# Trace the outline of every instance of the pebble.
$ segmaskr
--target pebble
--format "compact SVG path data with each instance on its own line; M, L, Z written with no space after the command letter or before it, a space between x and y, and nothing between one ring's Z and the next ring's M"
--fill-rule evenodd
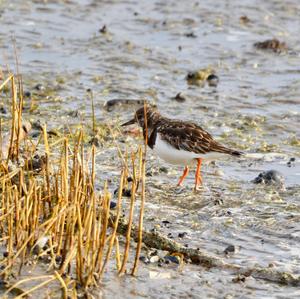
M164 261L166 264L173 263L179 264L180 262L180 258L177 256L167 255L164 257Z
M29 91L25 91L24 93L24 97L30 98L31 96L31 92Z
M212 74L208 76L206 80L207 80L209 86L214 87L216 87L218 85L219 81L218 75L217 77L215 74Z
M224 251L224 254L227 255L235 253L239 250L238 249L237 247L233 245L230 245L226 247Z
M260 173L252 182L255 184L275 185L277 185L281 187L284 186L284 179L283 175L279 172L275 170L270 170Z
M191 38L195 38L198 36L193 32L189 32L184 35L187 37Z
M171 224L171 222L167 220L163 220L162 223L162 224L167 225L167 224Z
M39 83L35 85L34 89L40 91L41 91L45 90L45 86L40 83Z
M139 260L146 264L149 264L150 262L149 258L145 256L141 256L140 255Z
M293 156L292 158L289 158L291 159L287 162L287 166L290 167L291 167L296 160Z
M185 238L183 237L187 236L188 233L186 232L180 232L182 233L178 233L178 237L181 238Z
M277 39L273 38L273 39L266 40L262 42L258 42L254 44L254 47L261 50L268 50L272 51L276 53L281 53L282 51L286 51L288 48L285 42L281 42Z
M107 26L105 25L104 24L100 30L99 28L99 32L103 34L107 33Z
M110 204L110 209L115 209L117 205L117 203L113 201L111 201Z
M8 112L6 108L4 107L0 107L0 113L3 114L7 114Z

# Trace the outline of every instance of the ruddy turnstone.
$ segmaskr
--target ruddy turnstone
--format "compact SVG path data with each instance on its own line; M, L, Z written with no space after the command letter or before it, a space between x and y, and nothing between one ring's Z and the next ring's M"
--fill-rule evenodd
M157 155L169 163L177 165L181 165L185 166L184 171L178 182L179 187L188 174L190 165L197 161L197 166L195 178L195 189L202 184L202 178L200 173L201 169L202 160L214 160L220 158L225 155L237 156L241 156L242 152L228 148L215 141L209 133L195 123L172 119L162 116L157 109L147 106L145 106L137 110L133 119L121 125L125 126L137 123L143 130L144 139L147 137L147 144Z

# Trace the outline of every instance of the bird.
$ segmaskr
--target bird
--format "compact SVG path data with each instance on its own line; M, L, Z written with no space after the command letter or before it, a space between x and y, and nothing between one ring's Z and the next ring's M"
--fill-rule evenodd
M215 160L227 155L237 157L243 156L243 152L226 147L215 140L210 133L209 133L196 123L190 121L186 121L168 118L161 115L157 108L146 105L135 111L134 118L122 124L122 126L126 126L134 124L138 124L143 129L143 136L148 146L161 158L167 162L174 165L180 165L184 166L184 171L176 186L181 186L189 171L190 166L197 162L195 177L195 183L194 190L197 190L202 183L201 168L203 160L208 161Z

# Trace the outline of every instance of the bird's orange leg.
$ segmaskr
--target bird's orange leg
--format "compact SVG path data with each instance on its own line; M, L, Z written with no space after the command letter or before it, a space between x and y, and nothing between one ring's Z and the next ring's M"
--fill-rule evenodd
M195 177L195 191L199 185L202 185L202 181L201 170L202 159L200 158L198 158L197 161L198 161Z
M180 186L185 178L188 174L189 173L189 169L187 165L184 170L183 174L180 178L178 182L177 186Z

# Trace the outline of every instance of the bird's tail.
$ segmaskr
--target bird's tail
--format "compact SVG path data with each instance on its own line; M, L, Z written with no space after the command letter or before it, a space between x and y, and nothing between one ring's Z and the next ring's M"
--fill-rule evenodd
M240 151L231 149L223 146L221 145L220 144L216 150L218 152L227 154L238 157L244 155L244 153Z

